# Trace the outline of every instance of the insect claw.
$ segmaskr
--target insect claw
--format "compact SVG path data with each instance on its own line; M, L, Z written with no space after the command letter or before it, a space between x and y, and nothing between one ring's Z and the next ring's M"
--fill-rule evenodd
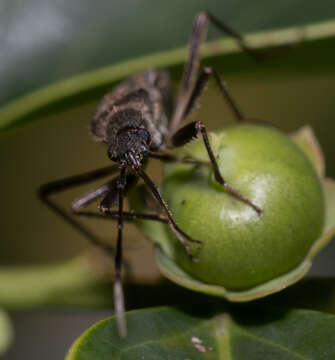
M238 191L236 190L231 186L226 183L223 184L223 185L226 190L235 197L242 201L253 208L257 213L260 216L263 212L263 211L260 207L255 204L250 200L244 196Z
M203 241L191 238L188 238L189 241L194 243L201 244L203 243Z
M192 262L196 263L200 260L199 259L194 257L192 254L190 247L187 245L189 244L183 243L185 249L188 256Z
M101 204L100 204L99 208L98 206L99 211L103 213L104 214L110 214L110 209L107 207Z

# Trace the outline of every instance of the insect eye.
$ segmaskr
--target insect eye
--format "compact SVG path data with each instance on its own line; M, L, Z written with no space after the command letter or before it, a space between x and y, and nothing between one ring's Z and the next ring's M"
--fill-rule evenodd
M108 152L107 150L109 158L113 161L116 161L117 155L113 148L111 146L108 148Z
M145 129L139 129L138 131L138 135L147 143L145 144L149 144L151 142L151 138L149 132Z

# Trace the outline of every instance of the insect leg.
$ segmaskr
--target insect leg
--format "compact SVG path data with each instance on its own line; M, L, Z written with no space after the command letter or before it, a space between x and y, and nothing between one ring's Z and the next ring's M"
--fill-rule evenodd
M76 200L71 204L71 208L73 212L73 215L84 217L104 217L102 213L108 212L112 206L116 205L118 201L118 191L117 187L119 179L119 177L117 177L100 186L96 189L88 193ZM106 194L100 204L99 209L101 213L89 212L91 211L85 212L80 209L84 207L96 199L105 194ZM95 239L91 239L91 242L98 246L105 251L111 255L114 255L114 249L109 245L95 237ZM138 178L132 175L128 175L127 180L129 179L129 184L128 181L125 189L125 193L129 191L130 188L136 184ZM118 220L118 214L113 218Z
M79 208L87 205L86 198L91 202L90 197L92 192L85 195L81 198L72 203L72 209L76 215L83 217L92 218L96 218L108 220L118 220L119 215L117 211L111 211L111 208L118 203L118 185L119 177L118 177L105 184L100 187L108 186L108 191L107 193L101 202L99 208L100 212L90 211L84 211ZM168 221L166 215L162 214L153 214L139 213L131 211L123 211L123 219L127 221L131 221L140 219L143 220L157 221L167 223ZM130 189L135 186L138 180L138 177L131 174L126 176L126 184L123 192L124 197Z
M215 178L217 182L223 186L230 194L254 208L258 214L261 214L262 210L250 200L244 196L238 191L228 184L224 179L221 174L215 157L210 144L207 133L205 125L200 121L196 121L198 122L193 122L186 125L180 129L174 134L172 138L172 142L176 147L181 146L193 139L197 137L200 130L213 169Z
M114 290L114 294L115 310L116 314L119 333L121 337L125 337L127 333L127 329L126 325L125 314L124 298L121 279L122 255L122 241L123 219L123 200L124 192L126 185L126 169L124 166L121 171L117 184L118 196L118 234L116 250L115 259L115 269Z
M184 113L190 98L197 76L200 60L200 48L207 36L208 25L211 23L222 32L235 39L240 47L250 56L256 60L261 60L272 59L282 55L284 51L276 51L279 49L268 49L264 50L254 49L248 45L243 37L236 31L212 14L206 11L204 12L200 12L195 18L189 44L189 54L184 66L183 74L176 105L170 124L170 133L174 133L183 118ZM280 50L289 50L292 46L296 46L297 42L289 45L284 45Z
M100 204L99 209L102 213L108 213L112 207L118 203L118 186L119 176L111 181L111 185L109 190L103 199ZM125 197L129 190L135 186L139 178L133 175L129 174L127 176L125 188L123 193Z
M189 45L189 53L187 61L185 62L183 74L178 96L177 103L170 125L170 132L172 133L175 131L183 117L186 108L195 84L200 61L200 47L205 40L207 35L208 26L210 22L223 32L232 37L237 41L241 48L251 56L258 59L260 57L258 52L247 45L243 37L223 22L208 12L201 12L196 17L194 21L193 28Z
M101 247L105 250L112 254L114 253L113 248L107 245L103 245L94 233L93 233L53 201L50 197L52 195L63 191L92 181L111 174L117 171L118 167L113 165L111 166L85 173L58 180L42 185L38 190L38 196L45 204L68 223L73 226L92 243ZM100 186L74 202L72 206L74 212L80 207L86 205L105 193L109 190L110 182Z
M140 213L129 211L130 212L124 211L123 212L123 220L128 221L139 220L160 221L158 222L168 223L168 218L163 214L152 214ZM79 211L75 214L82 217L93 218L103 219L108 220L117 220L119 216L117 211L109 211L102 214L102 213L95 212L91 211Z
M167 216L169 225L171 230L176 236L180 242L181 242L192 261L197 261L193 256L190 248L188 244L185 240L186 239L189 241L197 243L201 243L201 241L194 239L181 230L174 220L172 214L164 200L161 196L156 185L152 181L148 176L141 168L134 169L139 176L143 179L145 183L150 189L156 199L163 208Z
M214 76L217 86L218 86L223 98L223 100L227 102L234 115L236 121L241 122L245 121L246 119L236 102L230 93L226 84L220 77L218 73L213 68L209 67L204 67L195 85L188 103L182 116L182 120L185 120L190 114L195 107L199 99L202 94L205 87L209 80L210 76Z

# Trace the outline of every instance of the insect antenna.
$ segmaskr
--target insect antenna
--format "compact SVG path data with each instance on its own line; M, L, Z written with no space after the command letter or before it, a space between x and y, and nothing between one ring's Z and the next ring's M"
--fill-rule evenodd
M127 331L125 316L124 296L123 291L121 279L122 255L122 242L123 220L123 206L124 190L126 186L126 168L122 167L120 174L117 184L118 198L118 235L116 248L115 261L115 268L114 291L114 299L115 311L117 319L118 330L121 337L126 337Z

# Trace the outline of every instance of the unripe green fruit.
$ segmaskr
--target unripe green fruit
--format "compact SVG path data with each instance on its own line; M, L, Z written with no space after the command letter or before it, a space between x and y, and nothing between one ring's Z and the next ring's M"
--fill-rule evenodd
M186 164L172 164L167 166L163 186L163 195L178 225L188 234L194 238L202 241L202 245L190 243L193 254L199 262L192 262L179 242L167 228L172 245L174 261L184 270L194 278L208 284L219 285L234 291L246 290L275 278L292 270L302 262L312 245L322 233L325 213L324 194L317 175L309 159L285 134L272 127L257 125L244 125L228 128L210 137L214 152L217 158L221 174L227 182L264 211L259 215L253 208L230 194L215 182L211 168ZM208 157L203 142L199 140L190 143L180 151L182 156L186 155L208 162Z

